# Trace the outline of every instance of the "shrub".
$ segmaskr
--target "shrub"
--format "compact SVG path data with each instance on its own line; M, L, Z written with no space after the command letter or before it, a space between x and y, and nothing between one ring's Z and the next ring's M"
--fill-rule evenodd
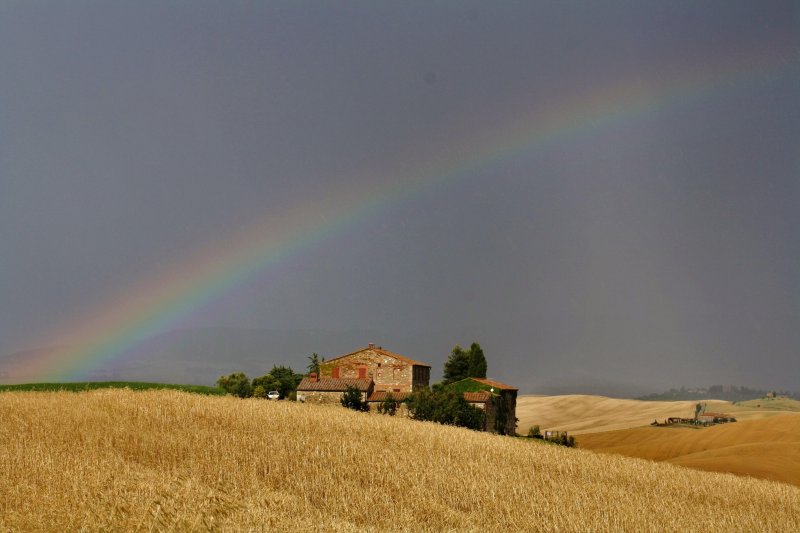
M274 390L279 390L281 382L269 373L262 376L252 379L252 385L254 390L259 387L263 388L267 392Z
M216 383L218 387L226 391L226 393L243 398L250 397L252 394L252 387L249 379L242 371L225 376L221 376Z
M539 425L535 425L529 428L528 437L533 438L540 438L541 436L540 426Z
M395 416L398 406L398 402L395 401L391 393L388 393L385 398L378 406L378 412L382 414L387 414L391 416Z
M343 394L340 401L343 406L358 411L368 411L368 403L362 400L362 393L357 387L349 386Z
M442 424L459 426L477 430L484 430L485 416L483 411L470 405L464 398L462 394L453 391L441 390L433 392L425 390L412 393L406 401L411 418L418 420L425 420L437 422Z

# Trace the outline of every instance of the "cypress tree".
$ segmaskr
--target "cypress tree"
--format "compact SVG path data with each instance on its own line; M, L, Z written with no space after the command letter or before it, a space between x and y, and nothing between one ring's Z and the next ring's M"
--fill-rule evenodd
M485 378L487 373L487 362L482 349L478 343L474 342L470 345L469 358L468 377L472 377Z

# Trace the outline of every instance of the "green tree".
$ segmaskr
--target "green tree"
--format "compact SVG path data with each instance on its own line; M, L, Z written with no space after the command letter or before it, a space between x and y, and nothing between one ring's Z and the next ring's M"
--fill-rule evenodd
M362 400L362 393L357 387L349 386L343 394L340 401L343 406L358 411L367 411L368 407L367 402Z
M323 356L320 360L320 356L315 352L308 356L309 363L307 367L308 373L317 373L319 376L320 370L320 364L325 360Z
M304 376L296 373L289 367L275 365L270 372L260 377L253 379L251 386L254 388L260 386L267 392L275 390L280 393L281 398L288 399L293 398L297 387Z
M487 362L483 351L481 347L477 342L473 342L468 350L464 350L458 343L453 349L444 366L443 379L443 384L449 384L470 377L485 378L487 373Z
M249 379L242 371L225 376L221 376L217 381L217 386L225 391L229 394L243 398L250 397L252 393L252 387Z
M422 389L412 393L407 397L406 402L409 414L412 419L434 421L435 400L434 396L442 391L433 392L427 389Z
M470 347L469 356L469 360L468 377L472 377L485 378L487 371L487 362L480 344L473 342Z
M297 374L289 367L279 365L281 366L273 366L273 367L269 374L275 378L279 384L275 390L279 391L281 395L281 398L289 398L296 389L303 377L301 374Z
M253 379L252 382L252 386L254 390L254 396L256 387L261 387L267 392L280 389L281 382L270 373L264 375Z
M452 350L450 355L444 365L443 382L446 384L461 380L468 377L470 362L469 353L465 351L457 344Z
M253 388L252 396L255 398L266 398L267 395L267 391L262 385L258 385L254 387Z

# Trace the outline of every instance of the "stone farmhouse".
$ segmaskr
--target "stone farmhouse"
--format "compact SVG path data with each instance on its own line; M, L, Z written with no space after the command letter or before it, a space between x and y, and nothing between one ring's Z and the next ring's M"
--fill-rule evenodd
M302 380L297 389L298 400L313 403L329 403L338 404L342 393L350 386L358 387L362 392L365 400L369 402L381 402L390 392L395 400L402 401L411 391L429 387L431 365L389 351L370 343L366 348L322 362L319 375L312 374Z
M389 351L371 343L365 348L320 363L320 374L312 373L301 381L297 388L297 401L319 404L339 404L342 394L350 387L357 387L362 395L362 400L370 403L370 409L374 409L390 395L400 403L414 390L429 388L431 365ZM483 378L467 378L446 386L450 389L463 394L466 400L486 414L484 431L514 435L516 428L516 405L517 389L509 385ZM406 414L405 407L398 412Z

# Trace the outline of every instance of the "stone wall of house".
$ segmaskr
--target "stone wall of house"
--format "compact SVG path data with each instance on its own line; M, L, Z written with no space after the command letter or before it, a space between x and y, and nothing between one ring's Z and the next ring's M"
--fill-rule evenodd
M340 405L341 397L343 393L339 391L297 391L297 395L298 401L302 401L306 403L321 404L333 404Z
M497 402L494 397L492 400L486 403L486 426L485 424L486 431L492 432L492 433L496 432L495 428L497 411Z
M506 416L506 435L514 436L516 433L516 406L517 390L503 390L501 395L507 411Z
M430 368L422 366L414 366L412 373L412 389L414 390L423 389L428 387L430 382Z
M344 393L343 391L297 391L297 400L305 403L322 404L341 405L341 398ZM366 394L362 392L362 400L366 402Z
M339 358L320 364L320 372L322 377L356 378L370 378L375 382L375 391L409 392L416 388L427 387L429 380L430 369L428 367L416 366L404 361L392 357L377 350L365 349L349 356ZM338 367L338 377L335 371Z

